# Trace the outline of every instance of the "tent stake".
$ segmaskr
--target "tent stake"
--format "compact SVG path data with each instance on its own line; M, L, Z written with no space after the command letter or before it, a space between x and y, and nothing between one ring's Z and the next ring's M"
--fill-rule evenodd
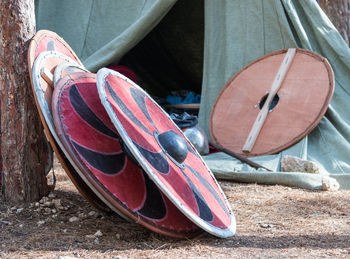
M256 169L261 168L271 172L273 172L272 170L265 167L246 158L225 148L217 144L210 142L211 147L212 146L221 152L225 153L241 161L242 162L247 164Z

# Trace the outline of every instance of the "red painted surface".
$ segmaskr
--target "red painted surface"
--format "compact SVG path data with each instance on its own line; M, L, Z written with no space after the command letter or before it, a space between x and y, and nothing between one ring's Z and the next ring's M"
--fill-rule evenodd
M34 58L38 57L40 53L44 52L45 51L50 51L50 50L58 52L63 54L79 62L76 57L71 50L67 48L67 47L63 42L59 41L57 37L52 37L48 35L44 35L37 44L37 46L35 50ZM49 47L53 47L52 49Z

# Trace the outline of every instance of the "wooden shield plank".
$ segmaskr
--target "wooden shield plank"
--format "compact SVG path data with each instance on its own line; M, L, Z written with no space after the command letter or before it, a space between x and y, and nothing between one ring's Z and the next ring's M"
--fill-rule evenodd
M150 96L132 81L117 72L105 68L98 71L97 76L97 86L102 103L123 141L134 158L159 188L174 204L180 210L192 221L202 229L214 235L221 237L229 237L234 235L236 226L235 219L226 198L214 177L196 150L170 118L153 100Z
M266 99L272 83L286 54L287 49L270 53L254 61L243 68L228 81L219 94L213 106L209 123L210 136L212 141L231 151L244 156L252 156L265 155L277 153L291 146L299 141L317 126L326 111L334 91L334 80L333 71L327 60L316 53L303 49L297 49L293 60L277 93L274 97L270 110L256 140L251 152L242 152L243 147L251 129Z
M97 195L102 197L114 211L156 232L174 237L188 237L199 231L198 227L185 217L159 190L143 170L127 158L119 142L119 136L112 123L99 98L96 85L96 78L95 74L80 72L68 75L59 81L54 90L52 110L57 133L70 157L78 167L80 175Z

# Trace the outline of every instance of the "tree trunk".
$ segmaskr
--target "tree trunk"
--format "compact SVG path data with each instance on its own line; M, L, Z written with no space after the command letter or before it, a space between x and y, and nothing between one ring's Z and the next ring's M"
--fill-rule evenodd
M30 83L27 61L27 52L29 41L35 33L34 0L1 0L0 11L0 86L1 112L1 133L2 173L2 196L4 200L14 203L35 201L39 199L48 192L48 187L45 175L45 160L44 156L45 142L43 131L37 111L35 106Z
M350 1L348 0L319 0L320 7L324 10L327 15L337 29L348 44L349 46L350 38Z

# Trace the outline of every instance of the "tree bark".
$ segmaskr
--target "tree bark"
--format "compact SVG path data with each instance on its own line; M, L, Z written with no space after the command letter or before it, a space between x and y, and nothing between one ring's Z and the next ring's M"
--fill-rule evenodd
M348 0L319 0L320 7L323 9L329 18L340 33L344 39L348 44L349 46L350 38L350 1Z
M31 88L27 62L27 52L30 40L35 33L35 25L34 0L1 0L0 11L0 88L1 110L1 134L2 172L2 196L4 200L14 203L25 202L31 202L39 199L49 191L45 175L45 159L44 155L45 145L45 141L43 131L35 105Z

